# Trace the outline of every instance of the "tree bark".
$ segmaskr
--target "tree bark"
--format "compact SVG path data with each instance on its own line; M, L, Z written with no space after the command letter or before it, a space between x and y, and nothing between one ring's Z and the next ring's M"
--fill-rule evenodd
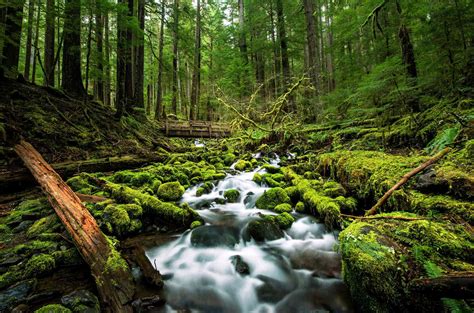
M199 105L200 97L200 82L201 60L201 4L200 0L197 0L197 11L195 31L195 43L194 56L193 71L192 86L191 95L190 116L190 120L197 120L197 110Z
M93 0L89 0L88 5L89 9L88 13L88 34L87 38L86 57L86 61L85 82L85 90L88 95L89 91L89 87L90 69L90 63L92 39L93 19Z
M134 81L133 52L133 32L129 24L131 19L133 18L134 4L134 0L127 0L128 8L127 12L126 33L126 39L125 46L126 44L125 55L125 100L125 109L129 114L136 104L134 100Z
M127 95L125 90L126 78L126 60L128 55L127 48L128 47L127 40L127 18L128 6L124 0L118 0L117 19L117 38L116 63L117 61L116 70L116 117L120 118L124 113L127 101Z
M134 70L135 75L134 80L135 84L134 89L134 100L138 106L143 107L145 103L144 98L144 42L145 20L145 0L138 0L137 14L139 26L139 30L137 33L137 42L135 60L135 72Z
M103 9L100 0L96 1L95 26L96 48L96 62L97 72L95 86L96 94L96 98L100 101L104 102L104 77L103 70L104 72L103 59L103 27L104 29Z
M13 147L42 188L53 208L73 240L75 245L85 261L90 267L96 283L103 306L109 312L133 312L130 305L134 292L133 279L129 267L101 231L95 220L78 197L53 169L29 143L22 141Z
M283 77L283 83L285 91L290 87L291 77L289 58L288 51L288 45L286 33L285 21L283 5L282 0L276 0L277 21L278 37L279 42L281 50L281 61ZM294 100L292 95L290 95L288 101L285 111L289 112L294 110Z
M111 94L111 83L110 56L110 52L109 29L109 12L105 10L104 9L103 15L105 35L104 37L105 43L105 76L104 93L105 91L104 97L104 101L105 105L110 106L112 106L110 92Z
M44 86L55 86L55 80L54 58L55 50L55 0L47 0L46 3L45 33L44 64L44 71L45 69L44 78Z
M41 10L41 0L38 0L37 7L36 23L35 28L35 37L33 46L34 50L33 60L32 69L32 75L31 82L35 84L36 78L36 64L38 55L38 51L39 31L39 26Z
M161 18L159 34L159 48L158 63L159 61L158 67L157 90L157 101L155 109L155 119L159 120L165 117L163 106L163 88L162 84L164 65L163 57L164 39L164 34L165 12L165 1L163 0L161 2L161 7L160 18Z
M18 66L20 49L21 33L22 29L23 9L24 0L8 0L6 6L5 32L6 40L4 41L3 52L3 57L2 64L5 76L16 79L18 75Z
M85 96L85 92L82 80L81 67L81 39L80 35L81 29L81 9L80 0L65 0L64 19L64 36L63 57L62 80L62 87L65 91L74 95L82 97Z
M316 93L320 95L319 69L320 69L319 58L319 54L317 42L317 31L314 16L313 0L303 0L305 12L306 24L306 28L308 48L308 70L312 85L316 89Z
M33 31L34 15L35 0L29 0L28 13L28 24L27 33L26 48L25 57L24 78L28 81L30 81L30 69L32 54L32 35Z
M174 0L174 7L173 38L173 82L172 93L173 91L172 100L172 113L177 115L178 111L177 109L178 95L179 90L178 89L178 77L179 73L178 62L179 55L178 54L179 29L179 0Z
M395 184L392 188L385 193L371 209L366 212L367 216L376 214L378 208L380 207L386 202L393 192L403 185L413 176L417 174L432 164L433 164L443 157L445 155L451 151L451 148L446 148L440 152L427 161L411 171L403 176L401 180Z

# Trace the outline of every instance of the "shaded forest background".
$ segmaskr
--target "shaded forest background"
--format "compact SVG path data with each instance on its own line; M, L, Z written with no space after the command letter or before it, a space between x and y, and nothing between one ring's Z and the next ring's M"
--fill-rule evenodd
M116 1L102 0L7 0L0 7L0 50L2 54L2 70L5 76L15 78L20 74L29 82L62 89L67 93L89 100L86 94L114 109L117 117L125 114L145 114L151 118L161 119L167 116L183 119L223 120L228 118L230 107L257 121L262 118L261 111L273 109L270 104L284 96L284 112L299 114L306 123L329 121L354 116L391 116L422 111L446 96L453 98L466 98L472 96L474 83L474 5L470 0L422 1L392 0L347 1L325 0L170 0L164 1L122 0Z

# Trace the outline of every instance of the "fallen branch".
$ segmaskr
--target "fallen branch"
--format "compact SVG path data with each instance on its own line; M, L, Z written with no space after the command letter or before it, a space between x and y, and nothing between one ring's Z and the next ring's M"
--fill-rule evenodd
M129 267L101 231L95 220L77 196L46 161L42 157L31 144L22 141L14 146L15 151L39 183L60 220L72 238L75 245L85 261L89 265L106 312L133 312L129 303L133 300L134 288L133 279Z
M436 162L449 152L451 151L451 148L445 148L445 149L436 154L436 155L427 161L411 171L403 176L401 180L395 184L392 188L385 193L371 209L366 212L366 216L374 215L377 211L377 209L383 205L388 199L392 194L392 193L407 182L410 178Z

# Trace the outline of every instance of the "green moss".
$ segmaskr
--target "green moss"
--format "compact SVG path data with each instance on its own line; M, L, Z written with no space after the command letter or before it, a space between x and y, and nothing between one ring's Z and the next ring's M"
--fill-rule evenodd
M284 179L283 174L263 174L262 178L262 182L266 184L267 186L272 187L282 187L286 184L283 182L282 183L283 177Z
M28 238L32 238L37 236L43 233L47 233L54 232L61 227L61 225L58 218L54 213L50 215L42 218L36 221L27 231L27 236Z
M305 206L303 202L301 201L297 202L297 203L295 207L295 211L300 213L304 213L305 211Z
M147 183L151 182L153 179L153 175L147 172L139 172L132 176L130 183L133 186L139 187L142 186Z
M171 182L165 183L159 186L157 193L157 196L161 199L165 200L166 201L176 201L180 199L184 193L185 189L179 182L175 181L176 182Z
M88 174L82 174L75 176L67 180L67 184L70 186L73 191L80 193L87 194L91 194L98 190L97 189L97 188L89 183L88 178Z
M286 212L284 212L280 214L276 216L275 215L275 220L281 229L289 229L295 220L293 216Z
M82 257L76 248L71 248L64 250L56 251L51 254L55 261L58 266L71 266L80 264L84 263Z
M224 164L227 166L229 166L234 163L234 162L236 158L235 154L231 153L227 153L221 157L223 157Z
M196 191L196 196L200 197L201 196L204 194L207 194L213 191L214 185L210 182L204 182Z
M272 174L281 173L281 168L268 164L264 164L266 165L262 166L262 169L266 170L268 174L269 173Z
M343 262L343 276L344 280L348 285L352 296L355 302L362 312L392 312L394 308L401 311L404 306L404 295L401 278L398 271L398 258L395 253L394 245L379 234L369 223L361 222L353 222L349 227L341 232L339 236L341 253Z
M290 199L285 190L279 187L275 188L273 188L266 191L264 193L262 196L260 196L256 202L256 207L260 209L267 210L272 210L278 205L284 203L290 203Z
M69 309L61 305L57 304L51 304L44 306L39 309L34 312L36 313L71 313L73 312Z
M26 264L24 271L24 277L38 277L49 273L53 271L56 267L55 259L51 255L47 254L37 254L30 258Z
M50 241L46 241L34 240L22 244L16 245L12 250L15 254L24 255L24 256L28 256L34 253L49 253L57 249L58 243Z
M288 213L292 212L292 206L290 204L286 203L283 203L276 206L275 205L274 211L278 213L284 213L284 212Z
M103 218L105 221L106 228L109 233L114 234L121 236L130 232L129 230L131 221L129 216L126 210L122 206L110 205L105 208Z
M305 189L303 195L303 199L305 206L306 210L310 212L314 215L321 218L326 226L330 227L334 227L338 225L341 221L340 214L340 207L336 200L329 197L323 195L319 193L313 189Z
M203 225L201 221L193 221L190 226L190 229L194 229Z
M248 161L242 160L238 160L235 165L234 168L235 170L240 171L250 170L252 168L252 164Z
M126 203L137 203L144 209L144 213L150 218L151 222L176 226L183 226L188 227L195 220L200 220L199 215L189 207L181 208L171 203L162 202L157 198L134 189L125 186L121 186L113 183L107 183L106 188L117 202Z
M339 196L335 198L335 200L338 204L340 207L341 212L348 214L353 213L357 211L357 200L351 197L345 198L347 197Z
M257 173L255 173L252 180L256 183L260 185L262 182L263 178L261 174Z
M128 271L129 269L128 265L117 250L111 244L110 246L110 250L105 267L105 272L110 273L118 272L123 271Z
M346 195L346 191L342 186L342 185L336 182L332 181L327 181L329 182L324 183L323 187L323 191L324 195L334 198L341 196L345 196Z
M471 202L457 200L445 195L427 195L414 191L409 193L410 204L410 208L413 212L426 215L436 213L447 214L451 216L458 216L472 225L474 222L474 204Z
M240 191L236 189L229 189L224 192L224 197L228 202L233 203L237 202L238 199L240 195Z
M7 224L15 224L19 223L24 220L24 216L28 216L28 218L36 217L39 218L45 215L53 212L53 211L46 198L37 198L39 199L26 200L20 203L8 216L6 220Z

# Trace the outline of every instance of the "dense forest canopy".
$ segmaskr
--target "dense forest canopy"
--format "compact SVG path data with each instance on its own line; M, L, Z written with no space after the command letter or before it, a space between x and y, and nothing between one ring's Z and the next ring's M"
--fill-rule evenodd
M386 0L357 1L313 0L198 0L172 0L162 1L128 0L111 1L107 0L7 0L0 8L0 45L2 53L2 67L6 76L15 77L20 73L27 81L63 89L67 92L82 96L86 93L116 109L118 115L142 111L152 118L160 119L171 114L183 119L224 119L229 111L225 103L258 120L257 111L267 109L270 103L289 90L285 112L300 112L307 123L343 117L349 112L363 112L367 109L376 110L390 115L423 110L442 95L462 95L472 93L473 82L474 6L471 0L430 1Z

